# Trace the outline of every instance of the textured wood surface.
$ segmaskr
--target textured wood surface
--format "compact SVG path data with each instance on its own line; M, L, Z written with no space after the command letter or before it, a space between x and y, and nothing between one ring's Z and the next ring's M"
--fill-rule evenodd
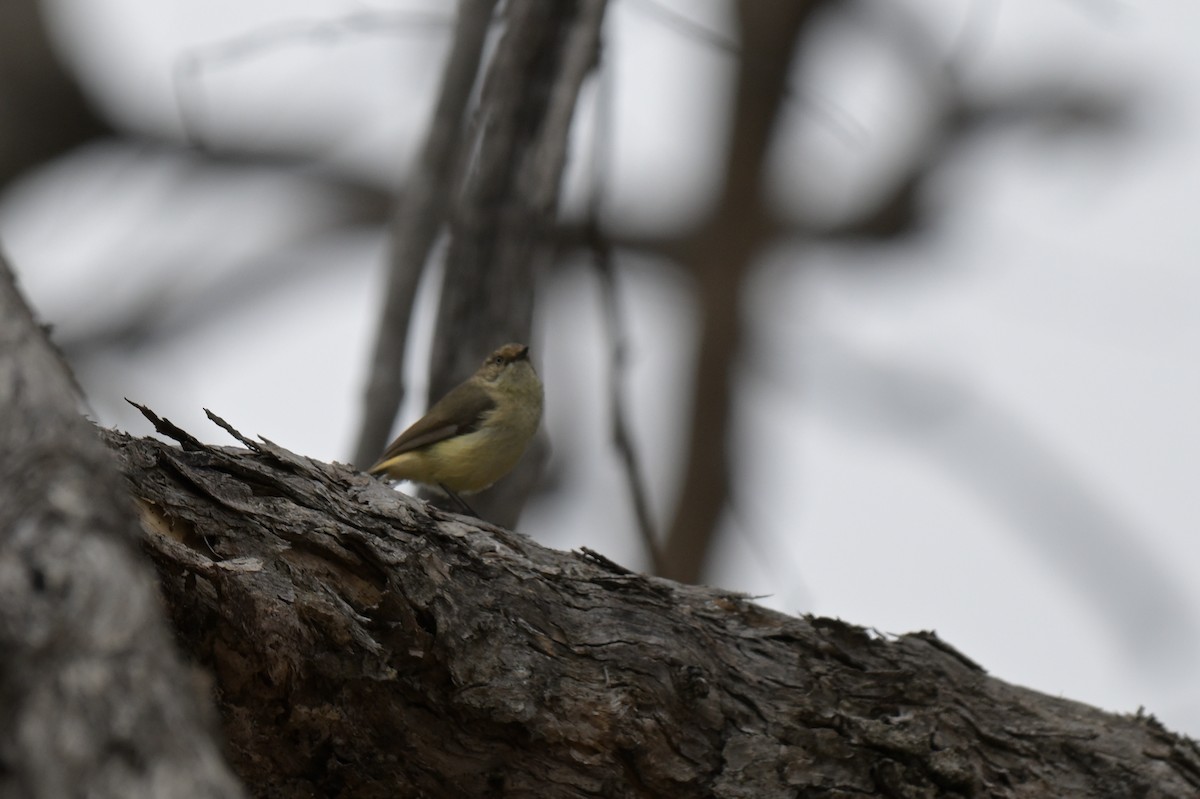
M152 574L138 548L138 523L124 484L94 427L79 415L77 388L20 296L6 262L0 254L0 797L154 799L161 797L237 797L243 794L216 744L214 713L202 703L203 679L182 662L164 620Z
M795 797L799 796L1194 797L1200 789L1200 756L1194 743L1166 731L1151 718L1115 715L1003 683L929 633L887 638L836 620L792 617L766 610L740 595L633 574L593 553L551 551L518 534L432 509L344 466L314 462L266 442L243 440L252 450L209 447L160 420L160 429L182 440L183 447L113 433L107 435L144 510L147 537L181 641L213 674L236 769L259 796Z

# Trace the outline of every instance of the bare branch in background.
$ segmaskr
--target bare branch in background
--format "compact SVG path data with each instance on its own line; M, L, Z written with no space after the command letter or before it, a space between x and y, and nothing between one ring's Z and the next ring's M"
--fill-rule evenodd
M1078 464L1021 418L1020 413L982 392L955 373L933 367L918 357L889 352L885 360L837 338L823 335L804 349L805 363L796 370L762 369L765 364L783 362L779 348L794 349L794 337L777 330L775 335L757 344L760 354L750 362L758 377L790 392L807 391L807 400L821 414L858 431L873 430L904 441L961 487L992 507L997 516L1009 517L1022 543L1056 571L1062 588L1074 591L1104 621L1124 653L1137 653L1136 662L1153 670L1194 661L1200 650L1200 621L1177 574L1143 546L1140 527L1129 519L1119 500L1104 493L1082 475Z
M4 0L0 5L0 155L0 190L28 170L84 143L111 133L110 126L95 113L74 79L61 64L53 48L44 23L42 5L38 0Z
M474 139L462 148L463 183L451 210L445 272L431 362L430 397L439 397L475 370L480 357L506 341L530 341L536 276L547 267L554 251L550 234L554 228L569 133L580 86L595 63L606 0L584 0L570 4L547 3L542 0L513 0L504 6L503 33L486 70ZM527 456L512 476L471 502L484 518L511 527L533 486L536 457Z
M446 13L403 11L362 10L330 19L308 20L288 20L205 46L193 48L176 60L171 76L177 108L185 139L190 145L205 151L217 149L205 134L205 122L209 115L204 90L203 77L216 67L233 65L272 54L280 48L301 45L326 45L343 36L400 32L421 34L432 28L445 28L452 22ZM276 142L270 150L277 155L279 146Z
M613 170L612 146L614 139L615 105L613 93L612 69L608 67L598 71L596 98L596 121L590 154L591 190L586 224L593 264L598 274L609 346L609 408L612 430L612 441L623 469L636 521L653 573L662 575L664 568L661 548L650 511L643 473L628 421L624 398L628 347L611 245L601 228L601 217L607 203L607 182Z
M689 39L731 54L739 55L741 45L737 39L722 31L716 30L695 21L691 17L663 4L657 0L634 0L629 6L640 11L649 18L659 23L666 29Z
M610 352L608 380L613 443L621 463L639 531L654 574L664 574L666 567L650 511L642 471L629 425L624 399L627 347L611 248L604 240L601 232L596 230L593 244L594 262L600 280Z
M496 0L461 0L452 47L444 67L440 92L419 158L392 223L390 252L384 300L364 398L364 413L353 461L364 469L383 451L403 397L403 363L415 295L431 250L445 221L456 165L462 158L466 109L473 89Z
M979 134L1001 124L1048 125L1069 130L1107 133L1119 130L1128 119L1129 97L1120 89L1091 90L1047 85L1045 79L988 101L965 99L960 91L955 64L938 59L922 28L906 19L900 24L882 24L877 8L867 3L856 8L881 38L889 36L914 73L921 76L939 99L926 135L893 177L843 218L818 223L799 216L779 217L757 197L760 162L743 154L757 149L759 157L770 147L765 118L777 111L778 99L767 97L767 87L778 86L785 102L793 102L797 94L788 84L789 59L780 56L773 59L774 74L763 63L771 54L750 39L763 33L744 29L742 46L734 52L754 63L742 62L733 143L727 162L725 191L713 215L697 227L655 237L606 230L606 246L654 253L684 263L697 281L704 324L692 394L694 410L682 497L666 544L667 575L684 580L700 580L714 532L729 501L726 447L730 409L729 385L739 340L738 295L744 274L763 247L778 241L884 241L917 234L937 220L924 202L926 186ZM560 246L591 250L593 234L587 222L559 228ZM813 28L814 15L807 15L796 37ZM762 134L752 145L744 136ZM903 12L889 8L887 20ZM758 120L744 118L746 113L759 114ZM788 6L789 15L801 9Z
M666 576L686 582L698 581L730 495L728 449L731 419L733 367L741 342L741 298L746 275L773 235L763 197L763 166L779 110L784 100L794 47L801 31L821 2L772 3L767 0L744 0L738 5L743 55L739 63L731 145L725 163L722 191L711 217L695 232L685 263L698 283L701 319L701 330L688 449L683 459L685 474L683 488L665 546Z

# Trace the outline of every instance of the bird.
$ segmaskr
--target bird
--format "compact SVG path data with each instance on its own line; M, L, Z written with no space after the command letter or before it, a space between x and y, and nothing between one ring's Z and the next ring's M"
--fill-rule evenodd
M426 414L401 433L367 472L392 481L412 481L448 495L472 515L476 515L461 497L485 490L513 469L539 426L544 404L542 383L529 359L529 346L510 342L488 355L475 373L436 402Z

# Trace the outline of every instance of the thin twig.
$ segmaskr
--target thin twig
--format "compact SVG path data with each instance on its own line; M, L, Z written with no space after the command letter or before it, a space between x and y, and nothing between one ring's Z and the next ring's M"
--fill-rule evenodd
M637 0L631 6L686 38L714 47L719 51L734 55L740 55L740 44L737 38L719 30L715 30L685 14L654 0Z
M640 532L655 574L663 574L663 560L650 512L640 465L627 419L623 401L627 346L610 243L602 234L599 220L606 196L607 179L612 164L611 145L615 108L613 101L611 73L603 69L603 62L598 70L597 103L597 123L591 155L592 187L587 223L588 237L595 267L600 280L610 349L608 380L613 443L620 457Z
M610 346L609 375L609 398L612 421L613 444L622 462L628 488L642 538L655 574L662 574L664 562L650 513L640 466L624 409L623 394L626 360L626 350L620 305L610 250L598 231L593 244L594 262L600 279Z
M216 67L234 64L267 55L280 48L301 45L325 45L344 36L401 32L421 32L426 29L448 27L452 21L446 14L429 12L361 11L329 19L292 19L265 26L209 44L197 46L182 53L171 68L174 97L185 139L198 149L208 149L203 137L202 124L206 111L201 80L205 73Z

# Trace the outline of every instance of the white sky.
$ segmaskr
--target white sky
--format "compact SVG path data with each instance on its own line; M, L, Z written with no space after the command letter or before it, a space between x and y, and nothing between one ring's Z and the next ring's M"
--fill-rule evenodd
M747 358L739 370L736 506L712 582L762 595L780 610L831 615L891 633L930 628L1001 678L1126 713L1143 705L1177 730L1200 735L1200 580L1200 491L1199 275L1191 262L1200 245L1196 214L1200 6L1176 2L961 2L912 2L947 57L970 27L967 86L989 96L1052 71L1068 85L1128 88L1138 97L1129 136L1071 138L1027 128L1000 129L979 139L932 188L939 222L931 234L898 247L783 247L766 258L747 299ZM302 177L221 169L152 148L100 147L18 186L0 205L0 234L43 316L64 330L136 306L148 283L165 302L216 286L234 272L295 266L263 300L230 303L221 318L188 326L187 305L175 309L180 335L81 375L102 418L144 434L149 428L123 406L122 395L144 402L203 439L224 440L202 415L207 406L240 428L314 457L346 460L353 437L380 280L381 235L373 230L320 236L307 233L323 208ZM283 45L266 54L211 64L202 76L206 132L220 141L327 141L331 161L373 174L399 174L418 137L443 44L425 24L393 35L354 35ZM635 0L617 0L609 21L617 103L611 194L614 220L653 229L693 219L712 186L732 63L728 56L662 25ZM832 215L847 206L919 137L927 98L865 23L843 24L813 45L772 169L776 199ZM563 489L529 511L521 530L555 547L589 546L634 566L640 557L602 406L605 355L594 281L579 269L547 284L535 345L547 385L547 421ZM443 10L445 3L51 0L64 13L58 28L87 82L114 114L146 131L178 131L171 76L180 57L250 31L368 10ZM670 511L695 321L685 280L669 264L630 258L622 271L633 356L629 397L659 519ZM727 21L722 3L676 1L667 4L712 27Z

